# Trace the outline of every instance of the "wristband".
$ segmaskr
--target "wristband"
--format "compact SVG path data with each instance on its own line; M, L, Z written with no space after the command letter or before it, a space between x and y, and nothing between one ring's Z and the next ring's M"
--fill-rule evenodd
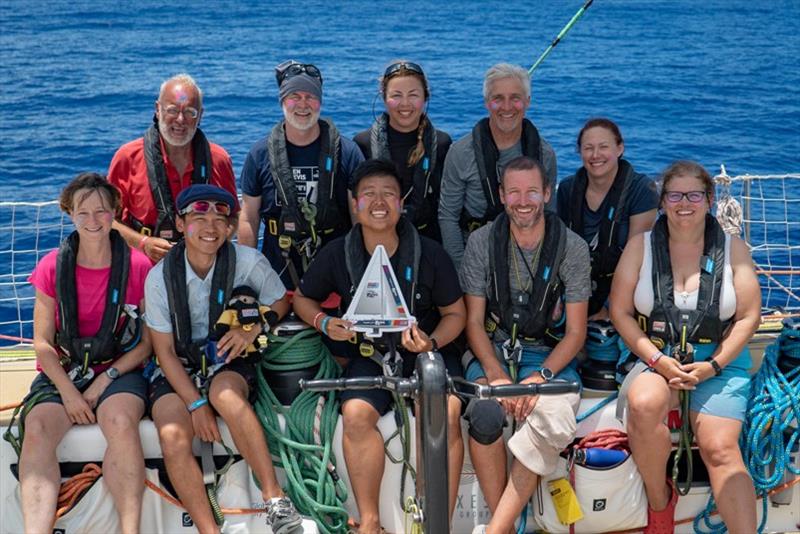
M138 245L138 249L140 250L144 250L144 246L146 242L150 237L149 235L145 235L140 241Z
M312 325L315 329L320 330L317 326L317 321L320 317L321 316L325 315L325 312L321 311L315 315L315 316L313 320Z
M714 370L715 376L718 376L722 374L722 368L715 359L711 358L713 359L708 360L709 362L712 366Z
M653 368L661 357L665 355L660 351L656 352L658 353L653 354L647 363L648 367Z
M207 398L203 397L201 397L193 402L187 406L187 408L190 413L207 404L208 404L208 402Z
M330 315L326 315L322 320L320 326L320 331L326 335L326 336L330 337L327 330L327 326L329 321L330 321L331 317Z

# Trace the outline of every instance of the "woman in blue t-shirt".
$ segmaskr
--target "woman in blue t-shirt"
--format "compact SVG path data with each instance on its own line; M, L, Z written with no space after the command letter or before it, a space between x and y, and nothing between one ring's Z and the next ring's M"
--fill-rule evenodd
M624 142L618 126L608 118L592 118L585 123L577 138L577 149L584 164L577 172L560 183L557 192L557 207L559 216L570 228L587 241L591 252L592 272L592 296L589 302L589 320L608 320L607 300L615 267L629 237L650 229L656 217L658 202L655 183L643 174L636 172L628 161L622 158L624 150Z

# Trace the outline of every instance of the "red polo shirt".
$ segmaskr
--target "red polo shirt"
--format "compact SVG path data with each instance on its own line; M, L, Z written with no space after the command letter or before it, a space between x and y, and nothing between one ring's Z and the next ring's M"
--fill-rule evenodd
M122 221L129 225L131 216L148 226L154 226L157 220L157 210L148 179L145 159L143 138L139 138L124 145L118 149L111 162L108 173L108 181L120 190L122 203ZM231 159L226 150L214 143L209 142L212 160L212 171L210 183L217 185L229 191L236 200L235 212L239 210L235 181ZM168 181L174 202L181 190L191 185L193 168L192 158L181 177L168 158L162 139L162 152Z

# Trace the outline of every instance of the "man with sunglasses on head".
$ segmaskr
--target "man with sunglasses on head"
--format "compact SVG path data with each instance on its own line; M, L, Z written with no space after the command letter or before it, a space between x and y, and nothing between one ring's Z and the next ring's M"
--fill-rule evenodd
M256 247L261 220L265 226L262 251L288 288L294 289L313 256L323 244L347 232L352 225L348 203L348 185L354 170L364 158L354 142L340 135L332 121L320 117L323 78L317 66L288 60L275 68L280 102L284 117L267 136L254 144L246 158L241 175L243 203L238 229L239 243Z
M486 73L483 86L484 103L490 117L481 119L471 132L454 143L448 152L444 166L438 215L443 244L457 266L461 263L466 239L470 233L491 221L504 210L498 194L499 179L506 164L514 158L524 155L539 161L545 170L545 178L550 188L555 188L557 173L556 156L550 144L542 138L533 123L525 117L531 101L530 77L524 68L502 62L493 66ZM549 201L546 209L555 211L554 202Z
M215 184L228 190L236 200L236 188L230 155L221 147L208 141L199 126L203 114L202 92L193 78L186 74L179 74L162 82L152 123L142 137L123 145L114 155L108 171L108 180L120 190L122 201L121 219L114 223L114 228L120 232L131 247L142 250L154 263L161 259L182 236L176 226L174 200L182 190L192 184ZM238 211L238 202L233 207Z
M284 286L264 257L254 249L232 243L227 239L235 223L235 198L227 191L214 185L196 184L179 193L176 204L176 228L185 235L150 272L145 283L146 320L159 366L152 377L149 394L152 418L157 428L168 475L178 495L200 533L219 533L207 496L202 473L191 451L194 436L205 442L221 442L216 414L224 420L237 448L260 483L268 525L275 534L302 533L301 518L277 481L265 435L252 406L257 382L257 360L260 353L252 351L273 312L272 323L287 313L289 306ZM220 330L218 322L224 311L237 307L237 294L256 296L258 301L252 309L259 319ZM261 305L269 306L272 311L262 315Z

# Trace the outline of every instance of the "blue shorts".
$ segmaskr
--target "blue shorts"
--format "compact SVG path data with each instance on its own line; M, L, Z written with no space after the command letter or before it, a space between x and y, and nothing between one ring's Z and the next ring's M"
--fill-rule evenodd
M541 369L542 364L550 353L552 349L548 347L539 345L530 345L526 346L523 342L523 347L517 379L519 381L524 379ZM465 372L465 379L469 381L474 382L486 376L478 358L473 356L472 360L467 364ZM572 382L581 383L580 377L574 367L574 359L572 363L567 366L558 373L555 378ZM495 354L502 366L505 372L509 374L509 368L502 355L502 347L495 344Z
M98 399L95 410L108 398L114 394L123 393L129 393L141 398L146 406L147 400L147 382L144 377L141 369L136 369L119 376L109 384ZM25 401L26 401L39 391L46 391L49 393L36 402L43 403L49 402L63 404L61 396L56 387L44 372L40 372L31 385L30 393L26 396ZM84 392L93 382L97 375L93 378L80 386L79 391Z
M698 413L740 420L744 420L751 391L751 378L748 370L751 364L751 359L749 348L745 347L738 357L723 368L722 373L718 376L713 376L697 385L696 389L691 392L690 399L690 410ZM695 345L695 361L703 361L708 360L717 345Z

